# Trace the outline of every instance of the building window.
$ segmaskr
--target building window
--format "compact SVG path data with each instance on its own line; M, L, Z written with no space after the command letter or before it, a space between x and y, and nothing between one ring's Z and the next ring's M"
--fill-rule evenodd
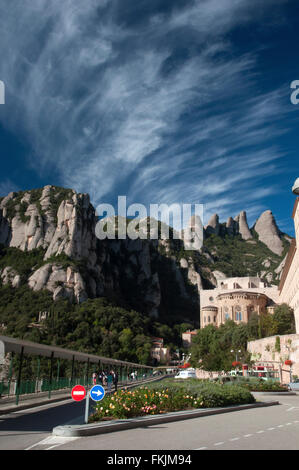
M239 306L235 307L235 317L236 321L242 321L242 313L241 308L242 307Z
M210 323L210 316L208 316L208 323Z

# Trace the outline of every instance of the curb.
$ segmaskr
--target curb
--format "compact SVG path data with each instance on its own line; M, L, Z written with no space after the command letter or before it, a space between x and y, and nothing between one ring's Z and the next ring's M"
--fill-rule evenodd
M266 395L281 396L295 396L298 394L295 392L278 392L268 391L270 392L256 391L251 391L252 394Z
M162 415L155 415L148 417L140 417L124 420L115 420L107 422L87 424L83 425L73 425L57 426L52 430L52 434L56 436L75 437L79 437L90 436L125 430L145 426L149 426L158 424L183 420L225 413L245 410L254 408L258 408L279 405L279 401L274 401L272 402L262 402L245 405L238 405L222 408L181 411L169 413Z

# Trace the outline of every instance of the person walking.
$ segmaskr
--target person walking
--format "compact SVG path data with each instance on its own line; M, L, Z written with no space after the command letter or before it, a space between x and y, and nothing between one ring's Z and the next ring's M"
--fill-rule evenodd
M102 385L103 385L103 373L101 370L98 375L99 384Z
M117 392L118 382L118 373L114 371L113 372L113 381L115 388L115 392Z
M111 371L109 371L107 375L106 382L107 380L107 389L108 393L111 393L111 386L113 382L113 376Z
M97 375L95 371L92 375L93 384L96 385L97 381Z

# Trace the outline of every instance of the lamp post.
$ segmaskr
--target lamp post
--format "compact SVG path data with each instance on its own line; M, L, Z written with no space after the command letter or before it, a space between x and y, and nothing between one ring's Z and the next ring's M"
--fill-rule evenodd
M288 362L290 362L289 366L290 368L290 372L289 370L290 376L290 382L292 382L292 361L288 360L289 361L285 361L285 363ZM285 347L288 351L288 356L290 356L291 349L291 345L290 344L286 344Z
M236 366L235 364L236 370L236 375L238 375L239 368L237 362L238 364L238 353L241 353L241 350L236 350L238 351L232 350L231 349L231 353L234 353L235 351L236 355Z
M231 349L231 353L235 353L234 352L236 353L236 362L238 362L238 353L241 353L241 350L236 350L238 351L232 350Z

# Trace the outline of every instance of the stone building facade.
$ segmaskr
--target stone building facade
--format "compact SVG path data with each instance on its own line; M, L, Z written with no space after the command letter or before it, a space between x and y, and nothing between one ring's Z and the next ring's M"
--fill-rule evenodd
M210 324L219 326L229 318L237 323L245 322L246 324L253 313L260 315L273 312L273 308L278 301L279 294L277 286L269 286L258 277L234 277L236 278L218 279L216 288L211 290L200 290L201 317L200 322L202 328Z
M254 341L248 342L247 348L251 355L251 359L257 364L264 365L273 368L278 371L278 375L282 383L290 383L290 378L295 376L299 377L299 334L292 334L290 335L273 336ZM285 364L285 360L291 360L292 364L291 366Z
M299 197L297 197L294 205L293 216L295 228L295 238L292 242L282 274L281 281L279 287L280 296L279 297L279 303L285 303L294 309L295 320L296 324L296 332L299 333L299 248L298 250L299 242Z
M192 343L192 339L197 335L198 331L199 330L195 330L191 331L189 330L183 333L182 334L182 338L183 346L184 348L188 348L190 347Z

